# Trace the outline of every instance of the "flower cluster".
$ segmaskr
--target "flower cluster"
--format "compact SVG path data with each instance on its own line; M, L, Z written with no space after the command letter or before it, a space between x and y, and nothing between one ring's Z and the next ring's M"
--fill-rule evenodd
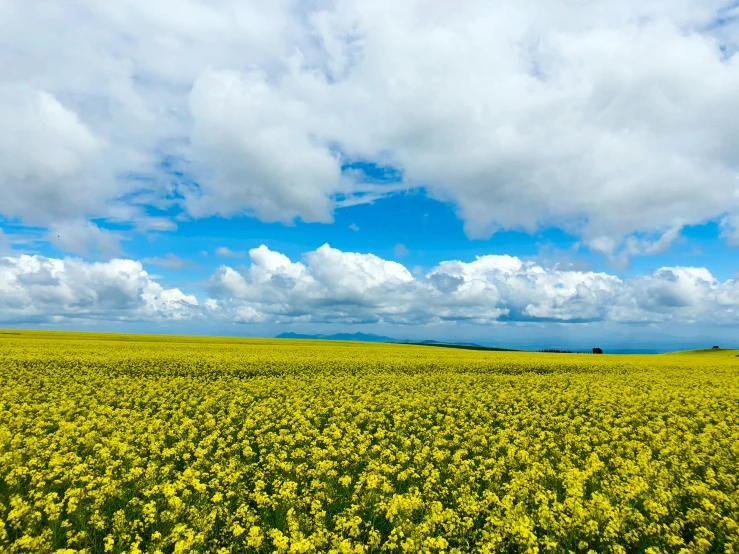
M593 356L471 351L403 345L233 339L26 333L0 336L0 551L15 553L154 553L215 552L313 553L612 552L739 552L739 358L716 355Z

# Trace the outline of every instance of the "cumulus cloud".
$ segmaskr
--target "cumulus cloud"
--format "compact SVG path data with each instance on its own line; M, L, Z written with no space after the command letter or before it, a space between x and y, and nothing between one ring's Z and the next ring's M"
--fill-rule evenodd
M278 322L424 324L450 322L481 324L510 321L576 323L603 321L626 323L639 323L677 321L725 323L739 323L739 283L732 280L720 282L705 268L665 267L650 275L625 280L606 273L543 267L536 263L509 256L487 255L470 262L444 261L427 273L416 273L415 278L403 265L368 254L343 252L326 245L304 255L304 261L294 262L282 254L262 246L248 252L252 263L243 273L222 265L210 279L209 290L222 317L241 322Z
M195 84L189 101L195 123L193 138L198 164L193 168L201 186L187 195L187 206L194 216L216 214L228 216L250 213L266 221L292 222L298 216L309 222L332 222L332 205L330 197L341 190L341 165L338 156L332 153L328 145L316 138L319 122L307 104L270 85L264 72L241 73L236 71L206 72Z
M370 254L345 253L325 245L315 251L307 253L305 257L307 265L301 262L291 262L285 255L269 250L265 245L249 251L251 264L245 275L227 266L221 266L211 278L209 292L240 321L263 321L269 319L285 321L309 321L357 323L376 322L382 316L395 320L394 314L405 309L399 301L406 292L403 288L414 280L409 272L401 265Z
M29 83L3 83L6 73L0 80L0 126L3 130L0 142L0 179L3 189L3 200L0 204L0 216L17 219L24 223L39 226L86 227L98 237L92 240L99 243L103 233L84 219L95 216L124 221L138 221L140 227L163 226L163 218L149 218L139 206L120 201L120 197L134 192L143 185L125 176L142 169L143 160L154 153L138 152L113 140L105 131L90 124L54 94ZM76 241L68 251L80 252L80 242ZM8 57L6 48L0 58ZM113 241L104 239L111 246Z
M270 99L281 104L278 136L314 136L312 148L334 143L346 158L366 159L399 168L406 183L425 187L434 197L455 202L471 237L483 237L503 227L531 230L548 225L562 226L582 236L586 245L616 259L662 251L679 235L681 227L739 210L736 192L739 163L735 150L727 147L739 137L739 121L727 117L739 92L739 65L733 57L727 59L719 39L703 31L723 4L687 2L677 8L660 3L612 2L574 6L559 2L487 4L471 1L450 12L436 2L344 2L315 14L308 20L323 49L317 59L291 65L272 81ZM242 93L245 103L262 106L247 93ZM318 170L312 172L323 183L330 182Z
M500 228L522 228L531 231L543 225L563 226L583 237L588 246L616 256L625 237L641 231L655 236L627 246L627 254L648 253L669 244L683 225L719 216L728 208L736 213L738 156L728 145L736 141L739 125L735 118L725 119L739 90L739 65L735 57L726 61L717 41L698 29L710 16L711 5L692 3L667 11L662 3L600 2L574 7L561 2L488 4L467 1L451 12L437 3L378 3L346 2L329 16L333 22L321 36L337 41L337 30L353 25L362 50L342 80L322 87L333 114L340 105L347 109L336 130L339 143L359 157L387 152L408 182L425 186L435 197L456 202L469 236L483 237Z
M136 260L114 259L105 263L87 263L78 259L55 259L38 256L21 255L16 257L0 257L0 321L8 323L33 323L56 322L73 319L120 321L160 320L165 319L187 319L198 315L198 301L193 295L185 294L176 288L166 288L151 278Z
M106 181L100 163L105 144L71 111L66 108L50 93L22 86L11 86L0 83L0 127L4 130L0 137L0 180L3 186L3 200L0 204L0 215L16 216L35 224L43 223L45 218L65 218L92 210L105 194L111 183Z
M56 323L75 320L137 321L203 320L211 323L290 324L386 324L391 325L543 323L572 324L578 323L641 324L695 323L703 326L739 324L739 284L736 280L718 281L705 267L664 267L651 274L624 279L607 273L550 267L506 255L480 256L470 262L448 260L425 272L416 267L412 274L403 265L369 254L342 251L325 245L295 261L264 246L249 250L250 265L239 271L223 264L209 279L203 302L179 289L165 286L144 270L140 261L116 259L103 263L90 263L74 258L57 259L26 255L0 256L0 323Z
M615 259L664 250L685 225L739 215L736 99L739 95L737 11L723 0L602 0L598 2L463 0L452 5L438 0L347 0L306 4L296 0L196 2L125 0L111 4L84 0L53 10L24 0L8 0L0 27L7 48L0 49L0 128L0 176L5 194L0 213L34 224L119 214L134 192L152 202L175 198L192 216L248 214L269 221L331 221L334 206L369 201L392 189L341 167L356 160L396 169L404 187L423 187L435 198L455 203L470 237L484 237L501 228L561 227L582 237L584 244ZM185 175L173 188L164 166ZM142 213L134 210L124 217L135 220Z

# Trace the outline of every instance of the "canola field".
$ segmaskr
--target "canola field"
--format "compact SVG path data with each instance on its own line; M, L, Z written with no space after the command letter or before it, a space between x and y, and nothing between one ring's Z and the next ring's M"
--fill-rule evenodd
M0 331L0 553L169 553L173 552L380 553L588 553L739 553L739 352L725 350L664 355L606 355L494 352L362 343L29 332Z

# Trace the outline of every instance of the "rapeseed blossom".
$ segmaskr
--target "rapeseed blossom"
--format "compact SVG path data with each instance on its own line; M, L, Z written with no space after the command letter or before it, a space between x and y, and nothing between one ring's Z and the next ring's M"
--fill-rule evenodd
M563 552L590 553L739 552L739 359L735 356L600 356L466 351L412 346L321 342L45 333L25 333L0 337L0 551L12 553L152 553L193 552L363 553Z

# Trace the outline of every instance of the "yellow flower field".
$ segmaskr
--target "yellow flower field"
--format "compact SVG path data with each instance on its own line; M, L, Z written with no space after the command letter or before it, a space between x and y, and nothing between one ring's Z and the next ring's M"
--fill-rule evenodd
M28 332L0 331L0 551L9 553L200 552L356 553L385 552L461 553L610 552L739 552L739 351L640 356L487 352L416 346L361 343Z

